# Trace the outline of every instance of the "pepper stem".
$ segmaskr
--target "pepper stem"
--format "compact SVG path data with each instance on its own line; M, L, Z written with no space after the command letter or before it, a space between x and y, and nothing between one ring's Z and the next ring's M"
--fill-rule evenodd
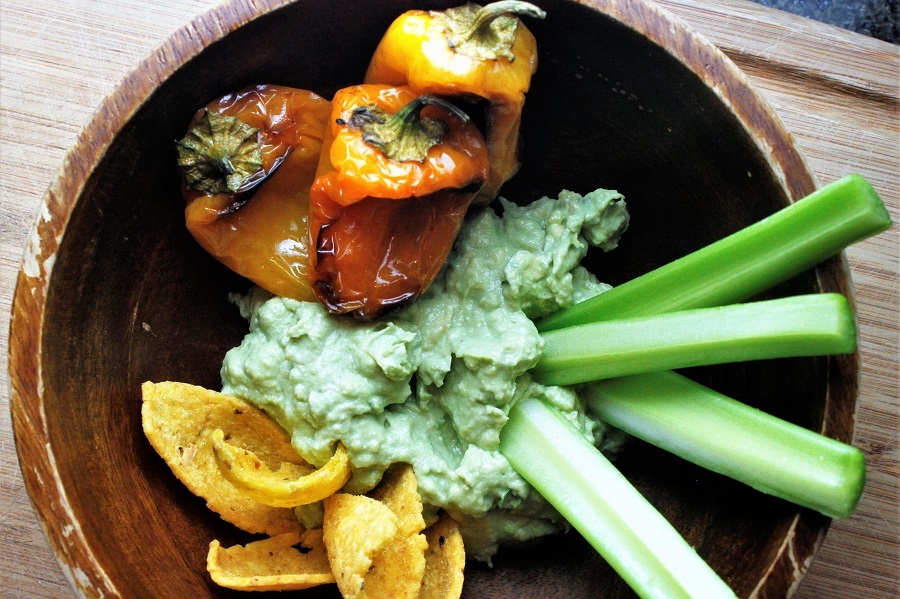
M496 60L502 56L511 61L515 60L512 48L518 23L518 16L528 16L540 19L544 19L547 13L533 4L519 0L501 0L482 6L471 3L444 11L431 13L433 17L442 22L447 43L455 52L479 59Z
M179 164L187 189L198 190L210 194L237 193L243 184L262 167L261 149L258 137L259 130L234 117L224 115L207 109L204 114L186 135L176 143Z
M438 106L445 109L464 121L468 120L468 115L453 104L433 95L422 95L412 100L393 115L375 105L364 106L354 109L349 119L348 126L361 131L365 142L377 148L390 159L402 162L415 161L420 163L425 161L430 148L441 143L447 127L444 122L421 116L421 111L427 106Z

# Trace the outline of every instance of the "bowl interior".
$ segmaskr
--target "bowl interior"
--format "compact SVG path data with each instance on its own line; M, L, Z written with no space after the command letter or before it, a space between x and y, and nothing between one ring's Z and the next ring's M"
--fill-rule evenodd
M46 297L41 346L43 396L21 400L42 402L59 479L94 558L122 596L224 597L233 594L212 584L204 568L208 544L214 537L227 544L249 540L205 508L204 502L185 490L145 440L140 423L140 383L172 379L217 388L224 352L239 343L247 327L226 296L249 285L203 252L185 230L172 149L195 110L213 98L253 83L274 83L310 89L328 97L338 88L360 81L371 53L390 21L414 3L394 0L375 2L301 0L265 14L210 45L163 82L116 135L78 197L59 248ZM541 62L524 110L522 169L503 194L520 202L568 189L583 193L602 186L624 192L633 223L616 252L589 256L589 265L605 282L620 283L737 230L784 206L790 199L769 161L730 106L684 63L640 33L586 3L547 0L547 20L527 23L538 39ZM815 539L827 520L690 465L636 441L622 455L618 465L741 597L762 584L775 596L786 594L791 576L771 576L786 537L803 532ZM500 552L492 567L469 563L465 597L627 597L632 593L575 533ZM732 396L819 431L835 404L828 404L828 359L791 359L696 370L690 374ZM846 281L840 265L830 264L831 277L810 271L779 287L773 294L814 292ZM302 597L334 597L335 589L304 590ZM450 4L426 1L425 8Z

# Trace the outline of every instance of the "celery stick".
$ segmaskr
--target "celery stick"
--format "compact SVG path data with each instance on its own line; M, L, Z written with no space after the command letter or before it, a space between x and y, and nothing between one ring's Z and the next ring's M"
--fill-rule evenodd
M500 449L517 471L540 492L601 555L640 597L661 599L735 597L733 593L666 520L592 444L583 438L572 425L552 409L534 398L515 403L501 434Z
M723 397L706 387L672 373L636 375L589 385L590 394L607 399L591 401L599 417L653 444L761 490L836 517L850 516L864 485L864 458L859 450L810 431L799 433L793 425L761 414L746 416L749 407L736 408L734 401ZM613 318L635 317L742 301L841 251L844 247L890 227L890 217L874 190L860 177L853 174L826 187L770 217L716 243L538 323L540 331ZM665 427L650 416L677 412L679 405L690 411L690 418ZM769 444L769 438L788 439L786 452L767 451L758 459L752 459L755 448ZM777 465L804 463L797 478L780 475ZM845 479L829 487L821 481L834 477L835 469L845 471ZM720 429L728 431L716 437L717 445L703 445L703 441ZM655 411L641 411L642 402L653 403ZM818 446L832 447L829 453L818 451Z
M615 318L624 318L735 303L749 298L821 262L851 244L887 229L892 224L886 208L872 187L859 175L849 175L821 189L759 222L686 256L583 302L561 311L537 323L538 330L544 331Z
M865 480L865 458L860 450L767 414L716 392L675 373L661 372L598 382L587 386L583 395L591 412L600 419L652 444L698 465L740 481L760 491L818 511L830 517L845 518L851 515L861 496Z
M790 357L852 353L856 346L856 330L853 312L845 298L839 293L805 295L736 305L682 311L659 315L594 323L543 333L544 347L542 358L531 372L536 381L547 385L569 385L640 373L741 361Z

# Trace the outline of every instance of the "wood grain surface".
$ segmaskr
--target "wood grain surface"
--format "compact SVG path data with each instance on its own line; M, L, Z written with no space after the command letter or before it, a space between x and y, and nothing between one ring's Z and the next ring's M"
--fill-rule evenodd
M15 452L9 418L7 361L9 312L16 272L42 197L64 155L103 97L110 93L117 82L169 34L215 4L208 0L155 0L152 4L135 0L4 0L0 29L0 345L0 537L0 596L59 598L74 596L44 537L25 492ZM709 37L750 76L793 133L820 183L855 171L873 182L898 222L900 147L898 80L900 53L897 47L740 0L665 0L660 3ZM861 394L855 443L866 452L870 471L866 494L855 517L834 523L818 557L796 595L802 598L897 598L900 567L897 448L900 425L898 394L898 234L896 229L853 247L848 253L856 291L861 334Z

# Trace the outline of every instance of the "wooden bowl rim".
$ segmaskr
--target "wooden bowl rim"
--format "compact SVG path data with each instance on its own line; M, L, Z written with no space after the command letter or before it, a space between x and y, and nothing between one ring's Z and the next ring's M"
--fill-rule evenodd
M275 0L262 7L256 0L228 0L203 13L172 34L119 83L101 103L90 123L82 130L41 202L39 217L32 230L22 262L13 299L9 340L10 402L16 447L27 490L47 539L73 589L84 598L119 594L101 564L96 560L67 499L67 492L58 474L46 420L41 373L42 328L54 261L76 202L115 136L153 94L154 89L206 48L243 25L301 0ZM603 13L654 42L697 75L729 107L749 133L792 202L815 190L817 184L787 129L744 74L725 54L676 16L649 0L570 0ZM782 546L751 596L783 591L788 597L794 592L823 539L830 520L802 510L793 519ZM831 281L852 300L848 266L842 253ZM797 548L793 543L799 530L813 531L812 542ZM773 572L792 571L790 588L783 589L783 576L772 576Z

